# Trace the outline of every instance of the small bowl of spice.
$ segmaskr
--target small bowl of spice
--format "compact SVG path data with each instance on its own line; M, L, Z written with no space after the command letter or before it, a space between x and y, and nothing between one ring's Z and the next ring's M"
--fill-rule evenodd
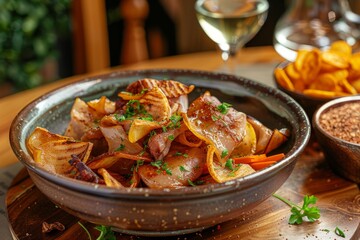
M329 164L333 171L347 179L355 182L359 184L360 182L360 95L355 96L343 97L328 102L321 106L315 113L312 119L313 126L317 140L320 145Z

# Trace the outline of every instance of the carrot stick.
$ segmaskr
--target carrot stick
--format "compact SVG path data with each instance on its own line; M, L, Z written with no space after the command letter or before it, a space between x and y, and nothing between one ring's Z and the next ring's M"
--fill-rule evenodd
M253 169L257 171L258 170L260 170L277 162L275 161L262 161L264 162L260 162L250 163L250 165Z
M266 155L265 154L262 154L258 155L252 155L246 156L235 158L233 158L234 162L237 164L248 164L254 161L266 158Z
M282 160L285 156L285 154L283 153L278 153L280 154L270 155L272 156L268 156L263 160L266 161L274 161L276 162Z

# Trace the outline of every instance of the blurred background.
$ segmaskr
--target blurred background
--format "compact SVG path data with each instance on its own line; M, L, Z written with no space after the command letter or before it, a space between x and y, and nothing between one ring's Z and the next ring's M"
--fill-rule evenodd
M216 50L217 46L205 34L197 22L194 7L195 0L90 0L0 0L0 97L31 88L77 74L86 73L123 64L128 64L143 60L196 52ZM267 20L259 32L245 47L273 45L273 34L276 23L288 6L290 0L269 0L269 10ZM351 1L355 6L357 1ZM134 49L141 49L137 53Z

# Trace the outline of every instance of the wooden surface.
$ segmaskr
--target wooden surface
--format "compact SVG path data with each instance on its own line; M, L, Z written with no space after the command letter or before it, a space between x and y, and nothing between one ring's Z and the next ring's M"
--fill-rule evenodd
M315 143L311 143L300 157L292 174L282 187L276 193L297 203L301 203L304 194L312 194L319 198L317 204L321 213L320 219L313 223L306 222L300 225L289 225L290 208L278 199L271 197L251 211L236 219L195 233L173 237L168 239L289 239L293 240L300 239L360 239L360 194L359 189L356 185L333 174L324 160L323 155L318 149ZM14 180L7 194L6 203L9 217L14 236L18 239L57 239L61 240L74 239L88 239L87 234L78 223L80 221L91 233L93 240L99 235L94 224L88 223L70 215L54 205L34 186L26 171L22 170ZM62 223L65 227L65 231L54 231L50 233L42 233L41 228L43 222L51 223L56 222ZM117 239L147 239L123 234L116 232ZM342 238L333 233L337 226L344 231L346 237Z

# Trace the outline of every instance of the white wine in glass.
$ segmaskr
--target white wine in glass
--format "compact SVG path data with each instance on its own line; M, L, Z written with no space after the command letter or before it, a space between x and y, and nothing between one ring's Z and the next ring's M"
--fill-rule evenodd
M197 0L195 4L195 8L198 20L205 33L216 43L217 43L222 53L221 56L225 63L225 72L235 73L235 66L234 59L236 54L248 41L252 39L266 21L269 4L266 0Z

